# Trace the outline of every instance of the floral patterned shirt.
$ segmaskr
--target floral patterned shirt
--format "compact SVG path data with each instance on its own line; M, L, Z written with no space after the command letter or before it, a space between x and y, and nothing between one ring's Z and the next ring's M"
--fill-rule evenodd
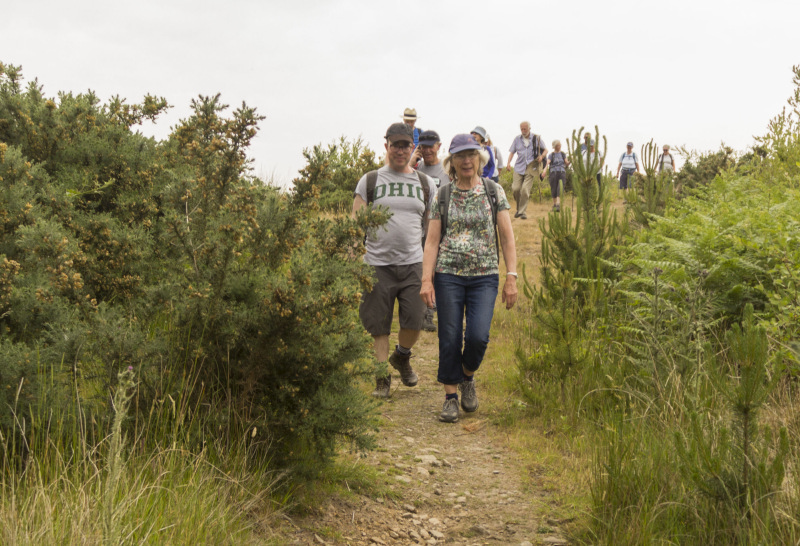
M440 242L437 262L435 272L463 276L479 276L499 273L497 248L490 201L482 182L469 190L460 190L453 182L449 202L446 233ZM497 185L498 211L509 210L510 205L503 189ZM429 218L433 220L440 220L438 192L431 207Z

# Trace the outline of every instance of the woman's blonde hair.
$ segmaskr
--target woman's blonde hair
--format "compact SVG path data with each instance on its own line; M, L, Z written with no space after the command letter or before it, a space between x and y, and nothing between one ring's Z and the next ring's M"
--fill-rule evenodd
M456 182L456 171L455 167L452 163L453 154L448 153L443 160L443 169L449 176L452 181ZM489 152L484 149L479 150L475 150L479 153L477 173L482 173L483 169L489 162L490 157Z

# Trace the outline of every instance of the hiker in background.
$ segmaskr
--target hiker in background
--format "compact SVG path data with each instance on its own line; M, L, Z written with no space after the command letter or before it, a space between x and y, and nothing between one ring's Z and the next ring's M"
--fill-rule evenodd
M444 165L453 182L440 188L432 203L429 216L430 222L424 251L422 285L419 295L428 307L438 304L439 367L436 379L444 385L445 401L439 419L444 422L456 422L459 417L459 390L461 394L461 408L466 412L474 412L479 408L474 377L485 355L499 282L498 232L507 271L501 299L510 310L517 300L515 241L509 213L510 206L501 185L479 176L488 159L488 152L469 135L459 134L452 139ZM466 313L466 329L462 328Z
M566 169L570 163L565 153L561 149L561 142L555 139L552 144L554 151L548 156L548 160L544 170L545 175L549 171L549 181L551 192L553 199L553 211L560 212L560 190L566 185Z
M599 160L599 154L596 150L595 145L596 144L594 139L588 139L587 144L588 148L582 152L583 160L587 168L590 166L591 162L596 159ZM599 189L602 184L602 161L600 161L598 165L598 170L596 174L597 183Z
M675 170L675 162L673 157L669 151L671 146L665 144L663 147L663 153L659 156L658 165L659 165L658 170L659 173L665 172L669 173L673 173Z
M414 171L409 164L413 146L412 127L403 123L396 123L387 128L385 146L387 154L386 165L363 176L356 186L352 211L354 217L362 207L377 205L385 206L393 213L384 227L367 236L365 262L374 267L376 281L370 292L363 293L359 313L363 326L373 337L376 362L376 389L372 395L382 398L390 396L391 380L386 361L399 371L402 383L409 387L415 386L419 380L410 363L411 349L418 339L426 307L418 296L421 284L423 250L421 244L428 210L435 191L434 183L424 174ZM389 357L389 341L395 302L399 301L399 324L398 345Z
M629 187L629 180L631 175L635 172L640 172L638 159L635 152L633 152L633 142L628 142L626 146L627 147L627 151L621 155L619 162L617 173L617 177L619 178L619 188L626 191ZM622 174L620 176L620 170Z
M512 189L513 196L515 200L517 209L514 218L527 219L526 211L535 177L543 179L543 168L542 163L546 158L547 152L540 135L532 134L529 122L525 121L520 124L521 134L515 138L509 150L508 163L506 169L511 170L513 164L514 171ZM515 154L517 154L516 164L512 162Z
M495 171L496 161L492 150L487 144L487 134L484 128L477 125L470 134L475 140L489 155L489 160L483 169L481 176L487 178L491 178Z
M416 166L417 170L433 178L437 189L441 184L445 184L451 182L449 176L442 167L442 163L439 157L439 152L441 145L441 141L437 132L432 130L425 130L420 135L418 145L411 157L411 164Z
M505 166L500 150L494 145L491 138L488 132L486 136L487 145L494 155L495 159L495 168L493 174L490 178L495 182L499 182L499 177L500 173Z
M450 177L442 167L442 162L438 156L441 144L440 138L437 132L431 130L427 130L421 133L419 140L419 144L412 157L411 163L418 165L417 170L427 175L432 178L437 188L441 185L450 183ZM436 332L436 326L433 321L435 310L435 306L426 308L422 329L429 332Z
M582 144L581 145L581 153L582 153L588 150L590 146L591 138L591 133L587 131L587 132L584 133L584 140Z
M413 143L416 148L419 142L419 135L423 132L421 128L415 127L417 116L416 110L412 108L405 108L402 118L405 123L410 126L413 132Z

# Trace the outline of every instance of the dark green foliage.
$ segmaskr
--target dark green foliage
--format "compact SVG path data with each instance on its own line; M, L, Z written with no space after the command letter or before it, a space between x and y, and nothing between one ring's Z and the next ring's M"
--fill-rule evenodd
M35 83L22 90L20 69L0 64L0 341L4 348L0 364L0 425L5 436L19 432L14 419L62 408L88 437L104 438L112 415L107 403L120 371L132 365L139 381L136 402L143 423L149 410L180 401L182 414L195 407L185 430L202 447L203 436L223 430L239 435L255 425L269 437L260 451L273 462L310 472L319 471L342 439L361 449L370 445L373 404L356 386L369 360L370 343L357 318L360 294L371 282L370 270L362 262L364 231L385 222L385 214L367 213L334 221L317 218L315 191L285 195L252 177L246 152L262 117L245 104L231 113L218 97L199 97L192 102L192 114L177 125L167 141L157 142L132 130L132 126L167 109L166 101L149 96L140 104L129 105L115 97L105 106L91 93L46 98ZM322 160L307 168L348 189L348 200L361 170L374 167L372 153L362 149L360 142L329 151L336 168Z
M295 192L295 201L300 206L316 203L322 210L340 211L349 210L353 201L353 194L357 182L364 174L381 166L375 160L376 154L364 145L360 138L349 142L342 136L339 141L329 144L326 149L320 144L302 152L308 164L300 172L300 177L293 181Z
M580 153L580 142L577 135L583 134L583 128L573 134L569 146L577 203L575 220L568 207L559 213L552 212L539 223L542 233L541 276L540 287L535 288L525 279L523 290L533 301L531 321L539 345L530 357L521 352L518 356L523 388L534 408L542 405L534 383L542 379L542 375L558 378L563 409L568 408L567 383L571 376L586 375L588 365L593 362L589 350L592 332L590 325L595 318L603 314L608 291L617 271L612 261L625 234L627 223L619 221L611 209L606 187L597 183L596 174L605 158L605 140L603 140L603 153L591 156L587 163ZM597 143L601 137L596 129Z
M718 152L699 153L681 148L677 150L685 156L686 160L679 172L675 173L673 181L677 193L684 195L691 195L693 190L704 186L712 181L717 175L734 166L737 160L733 149L723 145Z
M768 377L768 343L765 329L755 323L752 306L748 304L741 329L737 323L726 334L727 353L724 366L712 367L712 383L726 401L731 417L712 427L696 413L692 415L690 432L686 435L676 432L676 445L682 462L681 471L697 490L718 504L716 508L728 516L731 522L728 531L732 543L747 543L751 519L756 515L760 521L772 519L773 498L781 487L785 472L784 461L789 453L789 444L786 428L781 428L777 445L773 445L772 433L768 427L760 431L758 425L758 413L776 384L778 376Z

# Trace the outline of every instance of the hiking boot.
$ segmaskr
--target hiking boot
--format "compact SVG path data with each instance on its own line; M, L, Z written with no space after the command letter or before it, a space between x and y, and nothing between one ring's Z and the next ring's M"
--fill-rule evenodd
M555 205L555 210L556 212L560 212L560 205Z
M458 400L454 398L452 399L446 399L444 403L442 411L439 417L440 421L448 423L454 423L458 421L459 415Z
M422 329L428 332L436 332L436 326L433 322L434 309L428 308L425 313Z
M478 408L478 400L475 388L475 381L464 381L458 385L461 399L461 407L466 412L475 412Z
M402 383L408 387L416 386L418 382L418 376L413 370L410 364L411 353L404 355L395 350L389 359L389 363L400 373Z
M517 211L514 216L514 218L517 218L521 216L521 213L518 211Z
M381 398L385 399L389 398L390 394L391 382L391 377L392 376L388 375L384 377L376 377L376 388L372 395L377 398Z
M521 220L527 220L528 216L524 213L518 215Z

